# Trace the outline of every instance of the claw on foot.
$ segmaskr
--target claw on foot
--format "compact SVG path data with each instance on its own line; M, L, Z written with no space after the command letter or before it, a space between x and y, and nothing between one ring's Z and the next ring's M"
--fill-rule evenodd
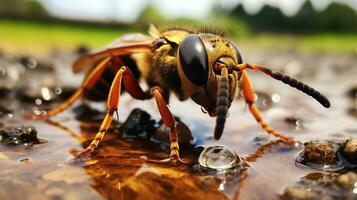
M86 160L90 159L92 152L90 149L87 149L83 151L76 155L75 154L75 159L78 160Z
M160 159L160 163L174 164L176 165L180 163L185 164L189 164L193 162L189 159L183 159L177 156L171 156L165 159L161 160Z

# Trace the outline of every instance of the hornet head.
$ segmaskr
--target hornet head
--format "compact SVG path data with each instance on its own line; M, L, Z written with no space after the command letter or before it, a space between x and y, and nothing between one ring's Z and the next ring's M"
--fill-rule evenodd
M235 44L229 40L217 35L205 33L198 34L190 34L185 37L179 46L178 51L178 67L179 73L184 89L193 101L200 105L208 112L210 116L216 116L217 118L216 130L214 135L215 139L219 139L222 134L227 113L232 101L235 98L238 86L238 82L241 74L235 70L237 65L242 63L242 59L238 50Z

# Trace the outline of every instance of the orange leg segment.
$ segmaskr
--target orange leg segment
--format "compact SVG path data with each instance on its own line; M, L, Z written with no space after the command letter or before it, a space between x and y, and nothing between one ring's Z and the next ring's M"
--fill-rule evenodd
M254 104L254 90L251 84L247 74L244 70L242 73L242 89L244 97L248 105L250 111L257 121L262 127L264 129L270 134L271 134L280 139L284 142L288 144L295 144L294 140L291 139L285 136L281 133L275 130L270 126L267 123L262 117L259 111Z
M178 161L184 162L184 161L180 159L179 152L178 135L178 131L176 126L176 122L170 110L169 109L164 97L162 96L163 92L161 88L157 86L151 89L151 93L155 98L161 117L165 125L170 128L170 155L169 160L171 160L175 162Z
M100 142L104 137L111 124L113 118L113 114L117 112L121 91L122 81L126 90L130 94L135 98L140 99L145 99L147 96L140 87L132 73L129 68L125 67L121 67L118 71L112 83L108 97L107 104L107 113L95 137L87 148L77 156L78 159L82 159L90 157L90 156L98 146Z
M47 112L47 116L53 116L63 111L73 104L74 102L82 96L86 90L89 90L94 87L97 82L100 78L107 65L111 58L106 58L89 74L83 83L83 85L66 101L60 105L56 108Z

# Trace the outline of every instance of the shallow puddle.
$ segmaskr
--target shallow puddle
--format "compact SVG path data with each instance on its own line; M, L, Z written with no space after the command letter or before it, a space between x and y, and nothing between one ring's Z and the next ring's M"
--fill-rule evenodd
M98 103L85 103L100 111L91 113L94 118L77 118L81 111L75 110L84 102L79 101L69 109L48 121L34 120L26 120L22 117L24 112L32 109L34 113L40 113L42 108L55 105L61 94L56 86L59 82L61 87L66 84L77 85L82 77L72 77L65 56L52 58L63 66L55 71L60 75L50 81L44 77L37 79L33 69L14 72L21 65L12 59L7 59L2 63L9 76L22 77L22 81L16 79L10 90L22 91L28 79L35 84L33 91L38 91L39 95L28 92L24 101L14 92L8 95L1 95L1 105L5 106L0 116L0 128L12 126L31 125L37 129L38 137L48 142L42 144L10 145L0 144L0 199L219 199L278 199L286 187L294 185L309 173L323 171L297 165L295 161L303 148L303 143L312 140L337 140L357 136L357 119L351 110L355 109L356 97L350 94L357 85L355 77L357 59L355 55L338 57L333 61L328 54L321 58L326 64L321 72L310 68L306 71L294 71L294 75L319 90L329 98L332 104L331 109L325 109L312 99L289 87L258 73L251 73L253 83L256 87L258 96L257 104L263 111L263 116L272 127L301 142L294 146L284 145L268 135L259 127L248 111L244 111L244 102L238 97L230 109L224 134L219 141L213 141L213 131L215 120L202 112L200 108L191 101L180 102L173 96L170 102L172 112L191 129L194 139L192 143L182 145L180 150L184 159L193 160L192 164L183 164L175 165L159 162L169 156L169 145L164 142L143 137L133 138L123 138L119 128L133 109L140 108L146 111L158 122L159 116L154 100L137 101L124 94L120 102L119 111L120 123L114 123L100 146L90 160L79 162L73 160L73 155L88 145L98 129L104 106ZM217 172L197 170L199 154L203 146L226 145L247 161L247 169L236 173L221 171ZM8 88L8 76L4 76L0 83L1 88ZM307 59L302 61L301 65L310 64L311 60ZM348 64L342 73L338 68ZM289 74L289 69L277 68ZM266 65L274 66L274 60ZM297 53L296 57L306 57ZM310 59L320 56L315 54ZM67 77L65 81L60 78Z

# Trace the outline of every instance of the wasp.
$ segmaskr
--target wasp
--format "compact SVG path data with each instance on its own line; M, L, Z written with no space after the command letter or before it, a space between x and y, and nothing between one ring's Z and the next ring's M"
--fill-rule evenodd
M170 128L170 154L168 160L175 161L182 161L179 155L178 132L175 119L168 106L170 93L174 93L180 101L191 99L201 107L203 111L212 117L216 117L216 125L214 131L214 138L218 140L223 132L228 111L238 91L242 90L244 98L250 111L257 121L266 132L280 139L287 144L293 144L294 140L285 136L271 127L262 117L254 102L254 90L246 72L248 69L258 71L295 88L311 96L326 108L330 107L330 101L319 92L299 81L281 73L272 71L268 68L259 65L244 63L242 57L236 44L222 34L207 30L192 30L184 28L173 28L161 29L151 25L149 29L149 35L135 33L125 35L112 43L106 48L84 56L75 61L72 68L75 73L87 71L87 75L81 87L66 101L48 112L46 116L53 116L68 108L78 99L83 96L93 100L106 100L107 112L96 135L88 147L76 156L79 158L88 158L96 149L111 125L114 113L117 113L120 96L124 91L128 92L134 99L143 100L154 98L156 102L158 110L165 125ZM144 91L139 84L139 80L144 80L150 89Z

